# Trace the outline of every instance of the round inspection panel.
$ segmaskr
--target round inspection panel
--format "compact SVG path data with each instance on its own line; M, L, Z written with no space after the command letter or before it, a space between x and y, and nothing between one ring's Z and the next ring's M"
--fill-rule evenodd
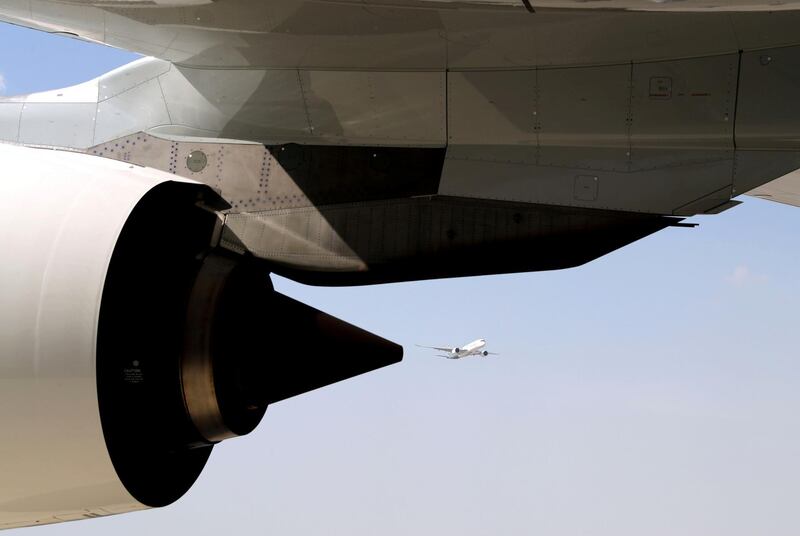
M207 166L208 160L206 154L201 150L195 150L190 152L187 158L186 162L187 168L191 171L195 173L201 172Z

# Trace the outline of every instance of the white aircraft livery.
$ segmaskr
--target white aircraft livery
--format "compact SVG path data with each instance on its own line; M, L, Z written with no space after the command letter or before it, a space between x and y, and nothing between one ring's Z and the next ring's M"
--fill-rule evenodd
M0 98L0 446L0 528L42 525L170 505L192 487L217 443L252 432L270 404L400 361L403 347L273 291L271 273L314 285L344 286L572 268L667 228L692 229L694 221L736 208L748 195L800 207L800 0L457 0L0 0L0 21L133 51L145 57L75 86ZM482 339L459 348L435 348L451 359L487 354Z
M446 354L437 354L437 356L449 359L459 359L471 356L479 356L486 357L490 355L499 355L499 354L485 350L486 343L486 339L478 339L459 347L441 347L416 345L420 347L437 350L437 351L446 352Z

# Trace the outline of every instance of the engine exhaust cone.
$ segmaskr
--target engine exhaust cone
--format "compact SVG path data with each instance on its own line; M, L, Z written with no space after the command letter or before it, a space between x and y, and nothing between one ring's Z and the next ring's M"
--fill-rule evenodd
M278 336L270 339L268 348L258 348L259 341L263 346L263 339L256 340L243 337L235 339L243 343L240 351L243 361L242 388L249 402L258 406L263 406L401 361L403 353L402 347L378 336L279 293L273 291L272 304L264 320Z
M268 276L260 264L212 254L205 259L190 299L182 364L182 383L187 410L196 428L206 440L213 442L249 433L258 425L268 405L402 360L403 347L274 291Z

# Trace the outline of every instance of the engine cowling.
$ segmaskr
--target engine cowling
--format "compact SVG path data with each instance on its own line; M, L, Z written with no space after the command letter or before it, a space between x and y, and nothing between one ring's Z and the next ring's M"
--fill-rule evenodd
M211 246L219 215L208 207L222 202L208 187L151 169L81 154L0 145L4 176L0 181L0 251L4 252L0 270L0 455L0 528L48 523L118 513L171 503L187 491L202 470L216 442L247 433L258 424L270 403L401 360L401 347L274 292L264 267ZM298 356L291 342L303 339L306 351ZM269 349L261 347L265 332L272 332Z

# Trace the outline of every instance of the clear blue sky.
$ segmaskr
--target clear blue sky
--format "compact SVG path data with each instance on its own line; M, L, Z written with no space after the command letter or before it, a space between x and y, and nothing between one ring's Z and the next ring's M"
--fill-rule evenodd
M718 216L694 218L697 229L669 229L580 268L564 271L337 289L308 287L277 279L278 290L404 345L407 353L401 364L273 405L255 434L219 445L195 487L179 503L165 509L32 530L53 535L228 534L454 535L675 536L797 535L800 531L800 228L800 209L746 198L743 205ZM7 95L60 87L84 81L136 57L127 53L0 24L0 68ZM415 347L414 343L443 345L458 344L484 336L500 357L448 362Z

